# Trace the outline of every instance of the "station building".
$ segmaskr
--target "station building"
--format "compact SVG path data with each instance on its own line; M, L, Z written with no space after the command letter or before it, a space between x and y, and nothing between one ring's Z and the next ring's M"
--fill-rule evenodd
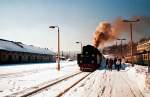
M150 40L146 41L143 42L139 43L138 43L137 47L137 51L140 52L146 51L150 51Z
M55 62L56 57L55 59L56 54L48 49L46 48L34 47L36 46L31 45L27 45L20 42L16 42L2 39L0 39L0 64L9 64L24 63L33 63L48 62Z
M143 64L150 64L149 61L150 63L150 40L148 40L140 43L139 42L137 46L138 56L138 60L143 63L141 63L141 64L145 63Z

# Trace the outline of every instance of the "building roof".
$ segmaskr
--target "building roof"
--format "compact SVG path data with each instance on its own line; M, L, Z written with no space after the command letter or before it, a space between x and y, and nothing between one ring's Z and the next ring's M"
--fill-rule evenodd
M150 44L150 40L146 40L148 41L139 42L138 45Z
M16 42L2 39L0 39L0 50L12 51L23 52L32 53L41 54L45 54L54 55L56 54L47 48L44 48L36 47L32 45L27 45L20 42Z
M143 52L144 50L149 51L150 49L149 50L150 46L150 40L145 41L140 43L138 43L137 48L138 51Z

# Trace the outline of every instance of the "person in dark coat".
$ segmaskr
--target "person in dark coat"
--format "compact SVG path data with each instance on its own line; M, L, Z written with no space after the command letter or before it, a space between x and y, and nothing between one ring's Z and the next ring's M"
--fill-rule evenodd
M111 59L109 59L109 64L108 62L109 68L109 70L113 71L112 70L113 60Z
M116 70L117 69L116 62L117 62L117 58L115 56L114 61L114 65Z
M108 66L108 63L109 59L107 57L106 61L106 65L105 68L109 67Z
M121 59L117 59L116 66L118 71L120 71L121 65Z

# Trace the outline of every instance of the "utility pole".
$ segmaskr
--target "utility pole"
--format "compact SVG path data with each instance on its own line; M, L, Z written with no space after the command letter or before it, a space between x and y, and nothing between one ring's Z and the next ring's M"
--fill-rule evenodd
M148 71L150 74L150 56L149 58L150 54L149 56L150 50L150 39L148 42Z
M57 56L57 60L58 62L57 66L57 70L60 71L60 37L59 26L51 26L48 28L53 28L51 29L57 28L58 32L58 38L57 36L58 42L57 44L58 46L57 50L58 48Z
M123 52L122 47L122 41L127 39L122 38L124 39L116 39L121 41L121 59L123 57L122 50Z
M116 50L115 53L117 57L117 50L118 52L117 45L117 40L116 43Z
M130 37L131 41L130 39L131 45L131 62L132 66L134 66L133 61L133 41L132 37L133 39L132 32L132 24L135 22L139 22L141 20L137 19L138 20L124 20L122 21L130 24Z

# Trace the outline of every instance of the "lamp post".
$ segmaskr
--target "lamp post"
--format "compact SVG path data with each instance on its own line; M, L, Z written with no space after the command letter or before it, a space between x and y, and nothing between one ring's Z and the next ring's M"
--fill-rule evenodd
M115 53L117 57L118 55L117 51L118 53L117 45L117 40L116 42L115 46L116 44L116 48Z
M52 29L57 28L58 30L58 49L57 60L58 62L57 66L57 70L60 71L60 37L59 26L50 26L48 27Z
M150 74L150 56L149 58L150 54L149 56L150 50L150 39L148 42L148 71Z
M116 48L117 46L117 40L116 42Z
M131 21L133 20L124 20L122 21L130 24L130 37L131 41L130 39L131 43L131 62L132 66L134 66L133 61L133 45L132 32L132 23L141 21L138 19L136 20Z
M122 56L122 41L127 39L122 38L124 39L116 39L121 41L121 58Z
M82 42L76 42L76 43L81 45L81 54L82 52Z

